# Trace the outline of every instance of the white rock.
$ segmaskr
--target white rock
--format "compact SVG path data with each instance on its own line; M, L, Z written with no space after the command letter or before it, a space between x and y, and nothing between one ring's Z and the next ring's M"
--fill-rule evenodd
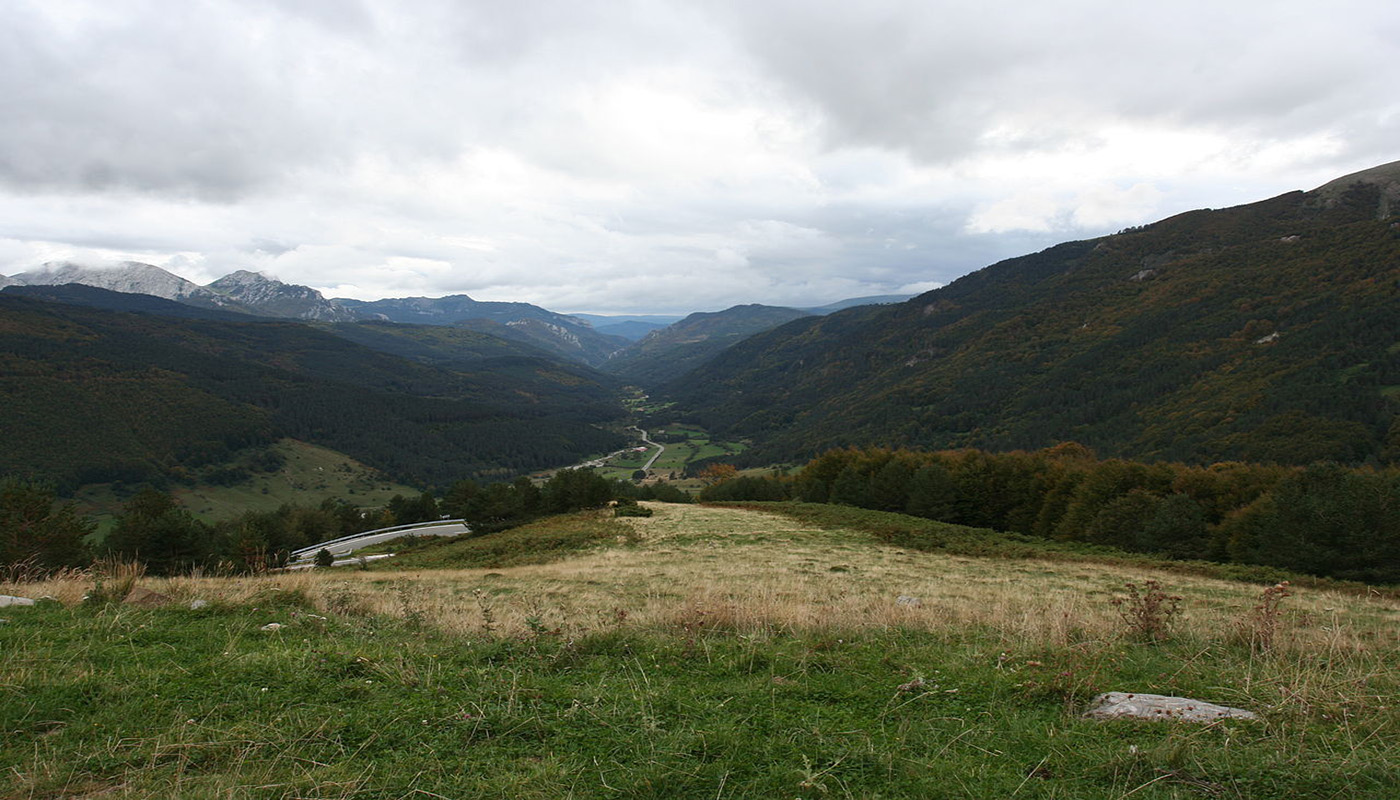
M203 599L196 599L190 602L189 608L192 610L197 610L206 607L209 603Z
M272 622L274 623L269 623L261 627L261 631L277 631L281 630L284 626L280 623Z
M1083 715L1088 719L1143 719L1206 723L1228 718L1257 720L1258 716L1251 711L1214 704L1190 698L1149 694L1110 692L1097 696Z
M33 606L37 602L33 599L15 596L4 595L0 595L0 607L15 606Z

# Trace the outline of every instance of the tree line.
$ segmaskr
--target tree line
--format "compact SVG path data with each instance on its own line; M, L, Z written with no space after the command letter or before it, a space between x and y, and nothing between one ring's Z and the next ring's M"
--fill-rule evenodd
M294 550L343 536L383 527L452 518L464 519L475 536L515 527L542 516L635 501L639 499L687 502L688 494L667 484L641 487L603 477L590 470L561 470L538 486L527 477L484 485L466 479L452 484L440 497L429 491L416 496L395 495L385 507L364 509L333 498L311 508L287 504L273 511L249 511L229 520L206 524L178 504L171 494L149 485L129 497L108 533L94 543L95 523L77 512L73 502L59 502L54 487L13 476L0 480L0 565L26 564L39 571L86 566L95 558L112 557L142 562L151 574L179 574L197 570L253 572L284 566Z
M24 564L38 571L87 566L96 558L112 557L142 562L151 574L171 575L198 570L253 572L284 565L294 549L352 533L393 524L398 513L410 517L416 501L396 496L385 508L363 509L333 498L313 507L286 505L271 511L248 511L232 519L213 523L204 522L179 505L172 495L153 486L143 487L126 500L112 527L102 537L95 537L96 523L78 513L73 503L58 500L53 486L11 476L0 481L0 565Z
M1400 583L1400 470L1342 466L1326 462L1300 467L1225 462L1206 466L1100 459L1087 447L1070 442L1042 450L995 453L972 449L934 452L881 448L849 448L829 451L812 460L794 477L736 477L703 490L701 500L798 500L849 505L1063 541L1084 542L1186 560L1196 559L1277 567L1323 576L1378 583Z

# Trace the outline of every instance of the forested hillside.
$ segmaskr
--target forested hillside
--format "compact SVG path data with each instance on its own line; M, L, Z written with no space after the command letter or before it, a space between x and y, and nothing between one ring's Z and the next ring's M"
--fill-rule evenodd
M470 476L502 476L565 462L619 445L620 437L596 426L622 414L611 389L583 368L518 354L503 358L460 359L449 369L376 351L307 325L285 322L225 322L106 311L0 295L0 397L3 401L6 446L0 450L0 472L36 476L69 487L86 482L183 478L202 466L219 464L239 450L263 447L284 436L334 448L410 484L444 483Z
M459 326L499 337L529 343L554 355L596 367L629 343L625 338L600 333L582 320L526 303L477 301L466 295L450 295L437 298L418 297L390 298L370 302L342 299L336 301L364 318L414 324Z
M1400 447L1400 225L1389 214L1397 186L1384 167L1314 192L1295 192L1235 209L1194 211L1101 239L1066 243L1035 254L998 263L900 305L862 308L793 322L738 344L670 386L667 394L717 435L755 439L755 460L794 459L846 444L1033 449L1072 439L1107 455L1192 462L1239 460L1282 463L1396 461Z
M697 312L665 328L650 333L602 365L603 370L648 389L678 377L702 365L727 348L752 335L792 320L808 316L808 312L790 308L752 304L737 306L718 312Z

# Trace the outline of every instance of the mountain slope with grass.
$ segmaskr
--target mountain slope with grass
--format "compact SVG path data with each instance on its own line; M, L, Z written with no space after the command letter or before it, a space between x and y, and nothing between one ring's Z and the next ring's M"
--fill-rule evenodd
M655 505L653 517L617 519L597 511L545 520L525 529L424 547L421 564L257 576L149 579L127 569L41 581L0 579L0 592L57 598L31 608L8 608L0 633L0 720L0 760L11 766L8 796L224 797L249 795L501 797L986 797L1174 800L1188 797L1392 799L1400 789L1400 712L1391 700L1400 687L1394 623L1400 609L1393 594L1252 585L1087 554L947 551L930 538L896 540L900 517L846 509L831 519L738 508ZM1253 710L1263 719L1202 725L1091 721L1080 716L1095 694L1107 690L1181 695ZM167 604L139 606L115 602L134 586L159 592ZM1131 599L1165 589L1181 611L1150 610ZM942 525L943 542L997 538L991 532Z
M1201 462L1237 460L1303 463L1327 459L1350 463L1400 459L1400 275L1400 188L1393 165L1342 179L1314 192L1294 192L1243 207L1188 212L1150 225L1001 262L899 305L860 308L796 321L741 342L663 391L715 435L755 439L754 459L795 459L835 446L877 444L996 449L1037 448L1072 439L1108 455Z

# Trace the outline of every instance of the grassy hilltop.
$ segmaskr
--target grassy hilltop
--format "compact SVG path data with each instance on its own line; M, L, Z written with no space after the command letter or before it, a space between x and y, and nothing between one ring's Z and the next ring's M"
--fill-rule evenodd
M1264 588L1101 551L1038 549L988 532L850 508L816 506L753 508L655 505L651 518L615 519L601 511L551 518L521 529L422 547L373 570L342 569L253 577L156 578L78 573L40 583L0 582L0 593L54 596L58 602L0 610L1 798L66 797L292 798L641 797L1393 798L1400 792L1398 598L1385 592L1308 587L1261 607ZM1110 690L1180 694L1256 710L1263 722L1229 721L1206 727L1085 721L1078 714L1095 693ZM1182 599L1176 616L1111 602L1151 579ZM132 582L174 600L157 608L80 600L84 593L122 594ZM900 530L940 525L940 550L919 550L920 539Z

